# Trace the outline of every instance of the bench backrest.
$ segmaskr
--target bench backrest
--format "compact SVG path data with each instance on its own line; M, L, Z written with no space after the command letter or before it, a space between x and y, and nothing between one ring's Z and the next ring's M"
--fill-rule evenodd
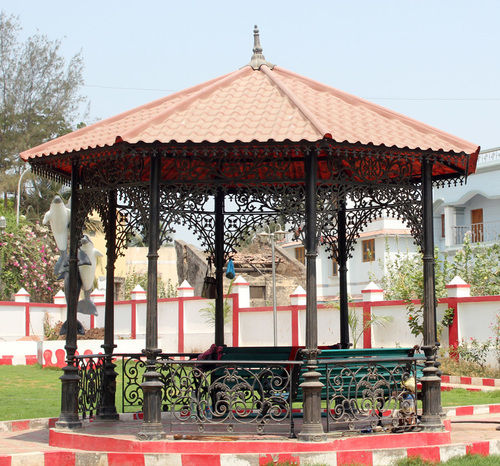
M221 360L242 361L288 361L292 352L292 346L280 347L276 347L224 347Z
M317 359L334 359L351 358L374 357L389 357L393 358L404 357L412 357L414 354L414 348L374 348L352 349L334 349L322 348L320 353Z
M401 358L414 357L414 348L389 348L345 349L333 349L323 348L318 356L318 366L316 371L320 373L320 380L323 384L322 393L322 398L326 395L327 375L327 369L326 364L322 364L322 360L345 360L344 364L337 366L332 364L328 367L331 370L330 377L341 377L338 382L342 381L345 385L343 388L343 395L347 397L352 396L353 387L368 375L368 366L370 362L375 362L375 358L384 358L385 360L377 361L378 373L382 376L389 375L400 363L396 359ZM403 381L398 379L402 376L398 373L393 377L387 377L387 380L392 380L392 383L399 385ZM302 367L297 386L304 381L303 373L307 371L307 367ZM302 401L302 391L298 390L294 398L297 401ZM421 370L417 370L417 378L422 375ZM344 369L346 368L350 369L346 372Z

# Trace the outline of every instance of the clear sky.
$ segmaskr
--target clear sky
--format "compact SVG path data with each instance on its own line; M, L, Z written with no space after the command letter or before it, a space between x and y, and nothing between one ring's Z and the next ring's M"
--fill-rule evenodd
M227 1L172 1L88 0L84 2L24 0L2 0L0 6L5 12L18 15L26 36L38 31L63 42L63 53L69 57L81 49L85 63L85 93L91 102L90 113L92 120L104 118L234 70L248 63L251 55L253 25L258 23L266 59L290 70L403 113L487 148L500 146L499 118L500 114L500 0L425 0L281 1L277 0Z
M108 117L171 93L232 71L248 63L252 52L254 23L259 26L266 60L298 73L400 112L487 148L500 146L500 0L321 0L177 1L87 0L83 2L40 0L2 0L0 8L7 13L18 15L25 37L38 31L54 39L62 39L62 51L68 58L82 50L85 64L85 86L82 91L90 100L90 116L92 120Z

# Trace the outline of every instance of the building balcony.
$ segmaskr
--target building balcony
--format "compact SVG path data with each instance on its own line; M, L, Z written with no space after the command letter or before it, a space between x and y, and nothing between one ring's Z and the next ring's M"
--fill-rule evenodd
M493 242L499 240L500 236L500 221L493 221L491 222L487 222L465 225L459 225L453 226L453 244L460 245L464 243L464 239L467 234L469 235L472 243L487 242Z

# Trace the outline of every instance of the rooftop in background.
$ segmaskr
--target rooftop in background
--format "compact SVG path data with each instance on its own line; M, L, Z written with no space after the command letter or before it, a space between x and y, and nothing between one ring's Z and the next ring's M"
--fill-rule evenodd
M339 143L359 143L367 145L472 154L471 167L474 167L478 146L393 111L273 65L266 61L262 53L258 31L254 30L254 53L249 64L236 71L171 95L66 135L21 153L21 159L68 153L85 149L109 146L122 141L130 143L177 142L205 142L297 141L306 140L312 142L328 137Z
M477 167L477 171L485 170L489 167L496 166L500 163L500 147L494 147L496 148L487 149L480 151L478 158Z

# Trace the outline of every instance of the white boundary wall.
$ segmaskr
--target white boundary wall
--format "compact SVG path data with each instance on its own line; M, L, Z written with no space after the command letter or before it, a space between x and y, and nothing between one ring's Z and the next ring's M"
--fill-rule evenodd
M26 302L0 302L0 364L25 364L28 356L31 363L35 357L41 364L44 350L50 349L55 356L55 350L64 348L64 341L19 341L15 340L43 339L43 321L46 314L51 324L65 320L66 304L42 304ZM182 297L159 300L158 309L158 323L160 347L166 353L189 352L203 352L214 342L214 327L200 311L211 306L208 300L183 293ZM472 338L482 342L496 338L493 327L500 312L500 296L469 297L465 283L449 285L449 297L440 300L437 311L439 321L448 307L455 309L456 319L451 328L444 330L441 336L441 346L445 347ZM350 304L359 322L358 329L362 328L364 316L389 316L393 319L383 326L374 326L358 339L357 347L410 347L423 342L411 334L408 326L405 303L401 301L383 301L383 290L373 288L364 292L365 301ZM245 308L239 305L239 292L226 297L231 307L232 319L225 326L225 343L230 346L273 346L273 311L271 307ZM117 352L140 352L144 347L146 315L146 302L142 293L141 299L115 302L115 343L119 345ZM278 346L305 346L305 295L299 293L291 296L291 306L278 306ZM319 305L318 310L318 346L334 345L340 341L340 312L335 306ZM98 303L98 317L77 315L85 328L104 327L104 303ZM85 351L102 352L101 342L91 343L87 340L78 340L79 354ZM492 366L497 363L495 354L491 350L488 361Z

